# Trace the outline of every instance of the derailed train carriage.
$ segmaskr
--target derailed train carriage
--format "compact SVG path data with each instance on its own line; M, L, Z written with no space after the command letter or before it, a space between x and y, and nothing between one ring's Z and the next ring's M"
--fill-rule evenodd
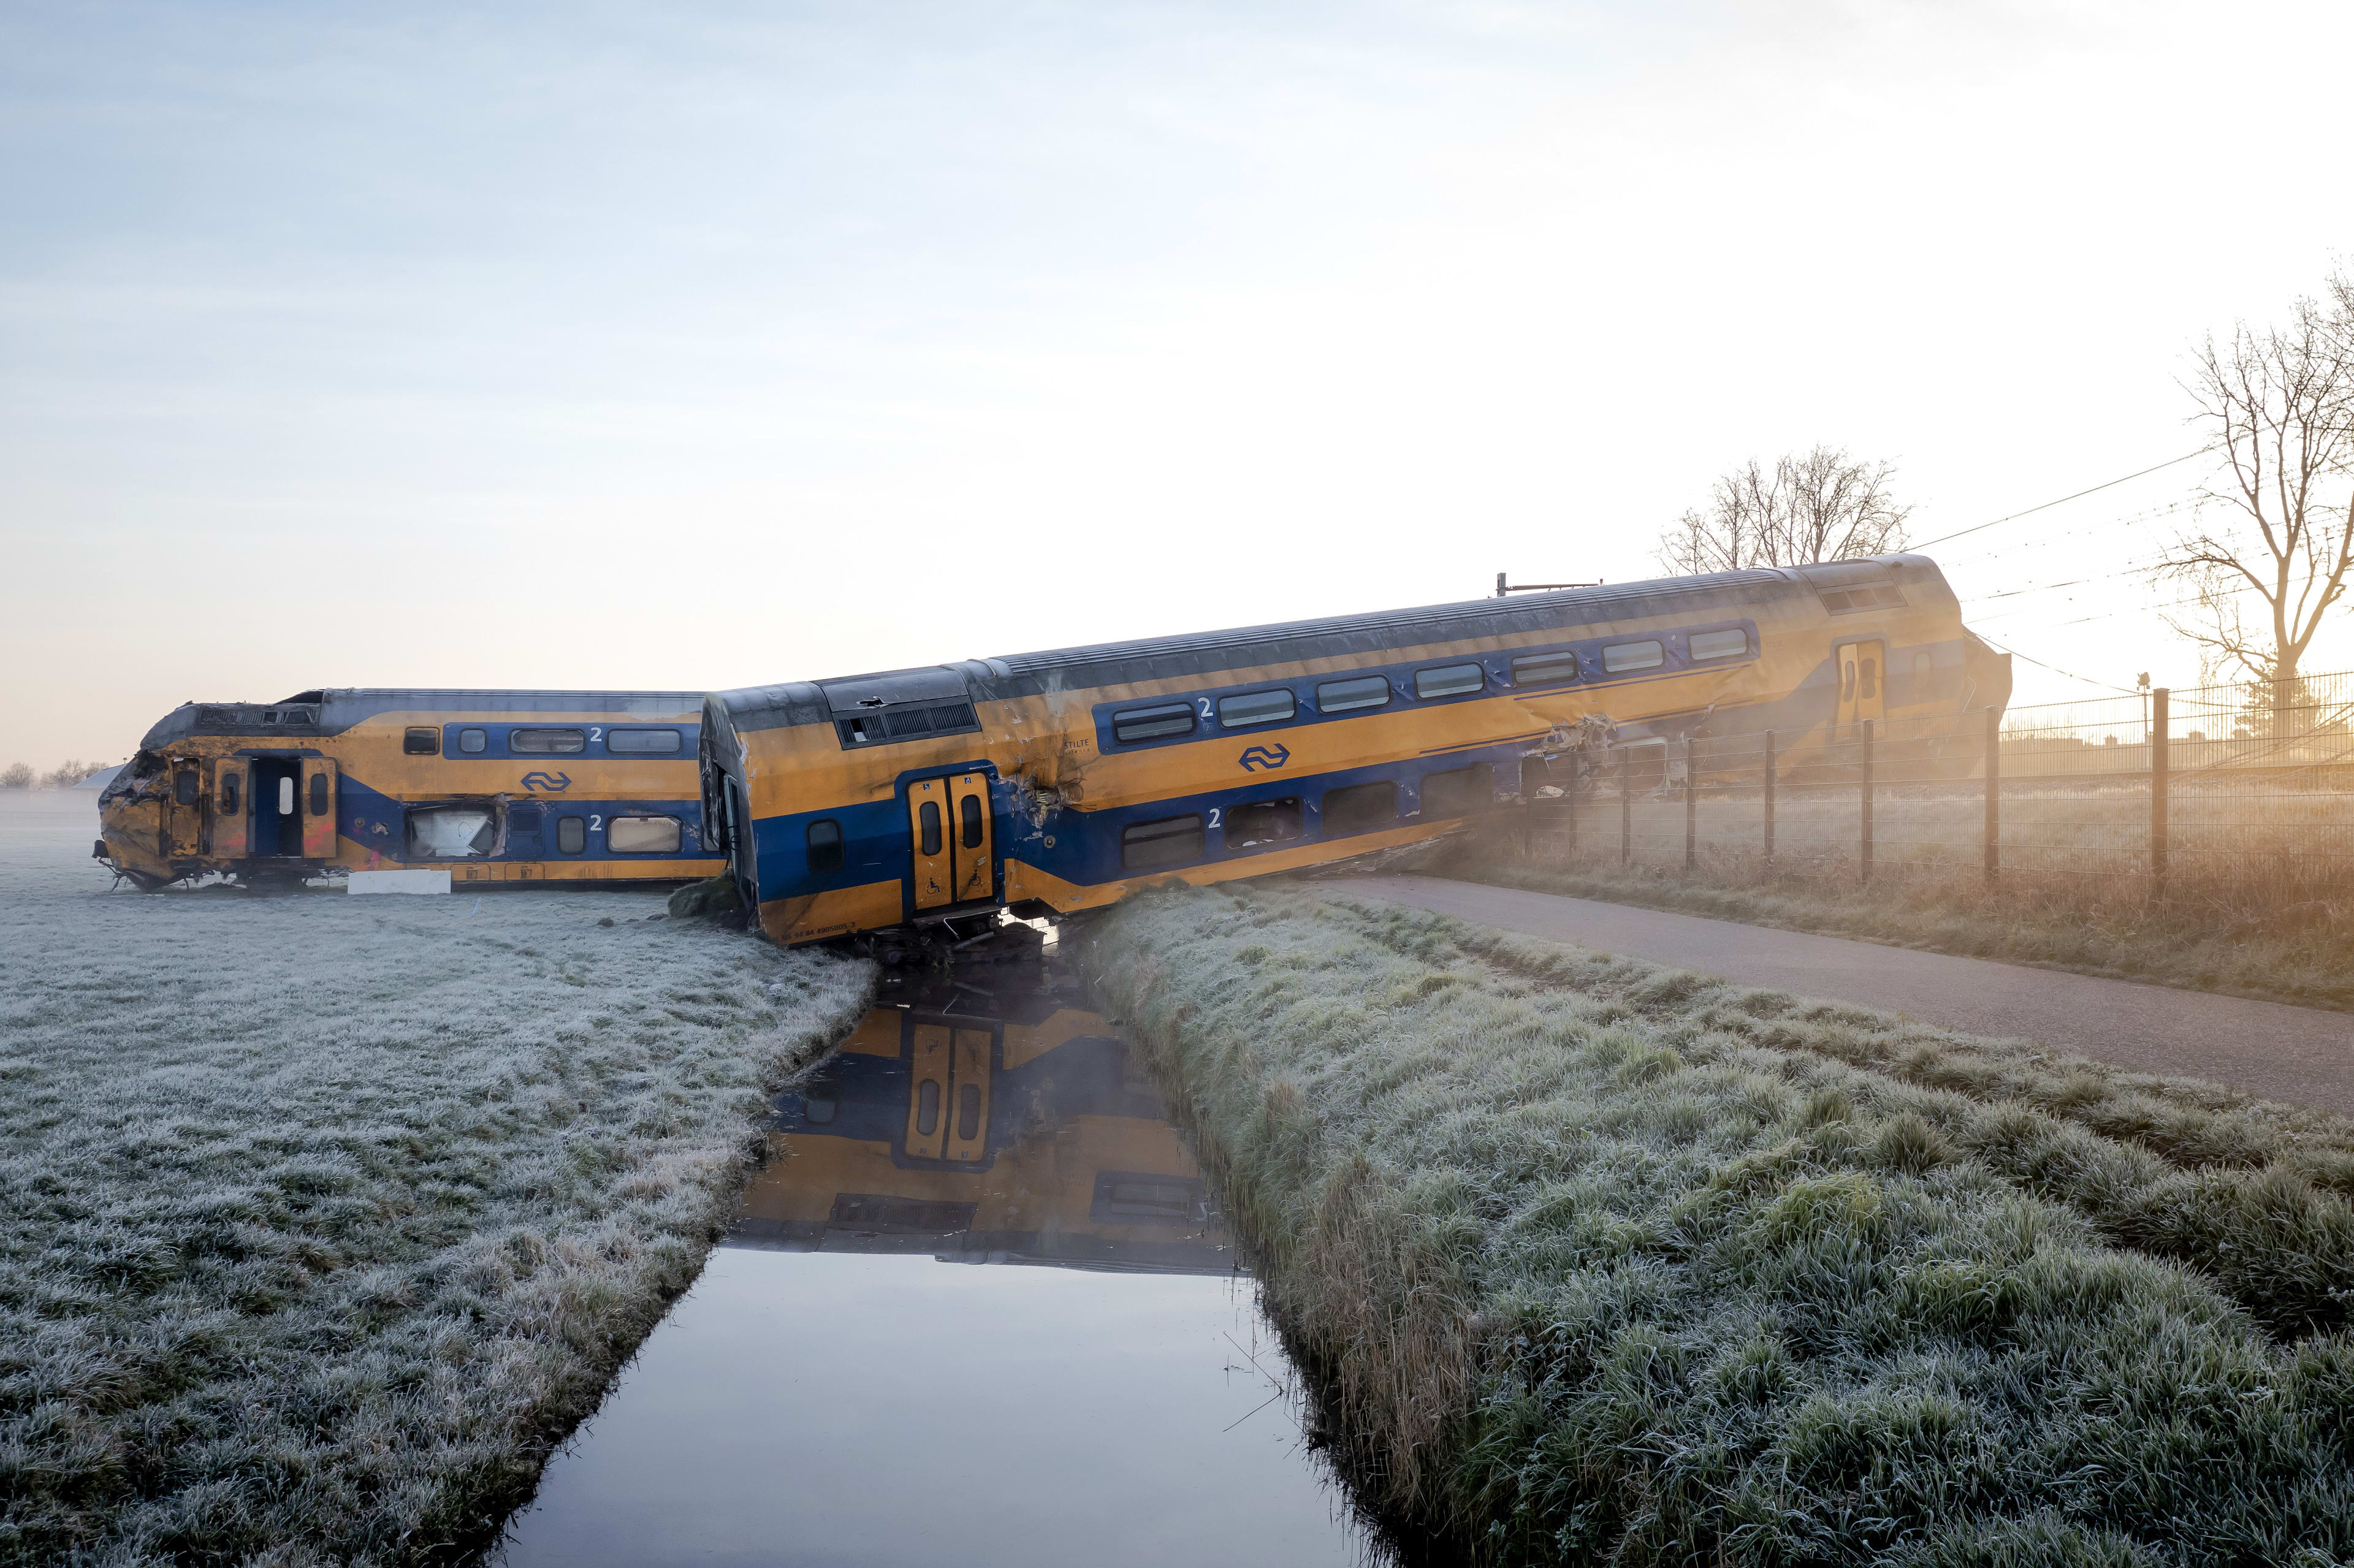
M1956 599L1928 557L1899 555L1819 566L1753 569L1103 645L714 694L703 710L703 812L748 905L770 938L787 945L991 913L1052 914L1103 906L1159 879L1204 883L1289 870L1430 838L1482 810L1529 795L1581 737L1623 746L1776 729L1785 767L1805 767L1872 720L1905 718L1916 745L1963 735L2009 696L2009 662L1963 628ZM1950 766L1975 765L1964 745Z
M101 793L97 859L145 888L216 872L250 883L296 880L331 870L449 869L454 884L580 883L699 879L717 874L723 863L704 843L697 771L701 696L694 693L344 689L304 692L277 704L185 704L150 728L134 758Z

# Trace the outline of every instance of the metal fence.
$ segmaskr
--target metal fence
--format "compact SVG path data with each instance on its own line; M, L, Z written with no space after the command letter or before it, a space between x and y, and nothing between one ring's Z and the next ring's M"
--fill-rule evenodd
M1640 867L1724 881L1813 880L1853 884L1896 878L1966 879L1987 888L2068 886L2127 899L2198 898L2251 910L2274 910L2354 892L2354 674L2336 673L2282 683L2253 683L1920 719L1882 720L1793 734L1710 735L1585 750L1525 776L1519 832L1532 859L1585 867Z

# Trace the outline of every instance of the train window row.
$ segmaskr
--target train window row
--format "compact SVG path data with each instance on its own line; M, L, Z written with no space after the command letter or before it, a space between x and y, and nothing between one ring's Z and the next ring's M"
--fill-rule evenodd
M1304 838L1306 830L1303 800L1297 796L1216 809L1207 821L1198 812L1131 824L1122 830L1121 865L1127 871L1150 871L1200 863L1206 858L1206 828L1223 827L1226 850L1238 850ZM1381 780L1331 789L1320 798L1320 816L1326 837L1345 837L1394 827L1399 819L1399 787L1395 781ZM1492 807L1495 800L1492 765L1484 763L1425 775L1420 782L1423 817L1439 819L1465 816Z
M1168 701L1115 711L1110 717L1113 739L1124 745L1192 735L1214 715L1221 729L1235 729L1290 721L1297 715L1297 698L1292 688L1285 686L1182 701ZM1319 682L1314 688L1314 710L1324 716L1388 705L1398 693L1386 675L1365 675ZM1483 692L1490 683L1487 668L1477 661L1416 669L1412 675L1412 693L1419 701L1460 697ZM1580 678L1580 657L1575 650L1556 650L1513 657L1510 664L1511 687L1526 688L1573 683ZM1667 646L1661 639L1638 639L1602 646L1599 662L1606 674L1628 673L1660 668L1667 664ZM1752 652L1750 633L1742 627L1691 633L1686 644L1686 658L1694 664L1744 657Z
M408 809L404 834L407 858L422 860L479 858L498 853L501 821L490 806L462 802ZM591 831L603 832L608 852L622 855L680 854L684 842L684 823L676 815L640 813L560 815L556 821L556 851L563 855L586 853ZM505 819L505 853L515 858L535 858L542 851L545 814L541 807L519 804L510 809Z
M584 753L596 742L611 755L674 755L684 750L684 739L680 729L664 727L549 726L512 726L505 731L505 747L509 754L556 755ZM440 726L409 726L404 731L403 752L414 756L441 755L442 732ZM459 755L482 755L490 750L491 731L485 726L461 726L454 731L454 748Z

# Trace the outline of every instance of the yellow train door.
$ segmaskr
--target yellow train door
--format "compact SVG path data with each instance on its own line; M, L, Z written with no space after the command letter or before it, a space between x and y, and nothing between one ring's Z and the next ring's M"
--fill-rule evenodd
M949 781L942 778L918 781L909 787L908 803L914 883L914 907L919 911L948 906L956 900L949 840Z
M986 1160L991 1077L991 1033L986 1028L959 1028L938 1023L910 1023L910 1090L903 1148L909 1158L974 1163Z
M171 763L171 784L166 804L164 853L168 859L190 859L201 853L203 814L200 763L195 758L175 758Z
M242 758L228 758L215 762L213 800L212 854L217 858L243 859L249 853L249 764Z
M959 903L990 899L994 888L992 835L987 776L971 773L959 776L949 783L955 816L955 840L953 849L955 900Z
M332 760L311 758L302 762L302 854L304 859L322 860L333 859L337 850L337 807L338 765Z
M1877 639L1840 643L1834 650L1839 679L1836 723L1853 735L1853 727L1867 720L1879 721L1884 715L1884 644Z

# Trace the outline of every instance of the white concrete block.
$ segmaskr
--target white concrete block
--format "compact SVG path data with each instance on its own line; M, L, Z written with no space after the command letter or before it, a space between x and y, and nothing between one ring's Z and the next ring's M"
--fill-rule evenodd
M449 870L409 869L404 870L355 871L348 874L347 890L352 895L371 894L446 895L451 892L451 874Z

